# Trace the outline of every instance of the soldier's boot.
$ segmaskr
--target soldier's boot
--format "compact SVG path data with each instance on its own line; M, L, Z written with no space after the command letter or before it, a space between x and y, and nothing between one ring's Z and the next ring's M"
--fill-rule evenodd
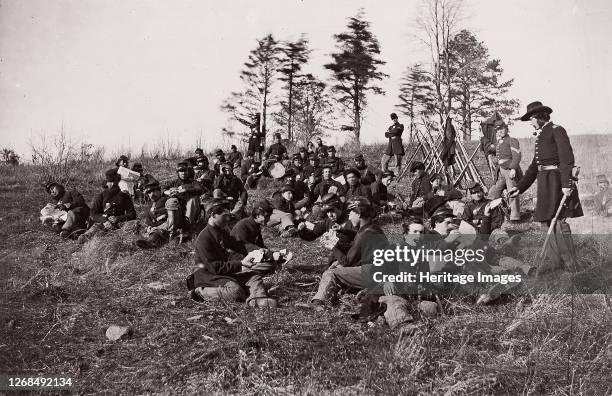
M384 318L391 329L394 329L405 323L411 322L415 319L413 317L409 312L409 304L407 300L399 296L381 296L378 301L385 304L387 308L384 314Z

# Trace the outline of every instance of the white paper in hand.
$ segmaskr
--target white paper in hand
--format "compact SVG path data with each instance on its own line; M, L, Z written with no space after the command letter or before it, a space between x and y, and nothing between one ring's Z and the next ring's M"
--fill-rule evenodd
M328 190L328 193L335 194L337 194L338 190L339 189L335 186L331 186Z

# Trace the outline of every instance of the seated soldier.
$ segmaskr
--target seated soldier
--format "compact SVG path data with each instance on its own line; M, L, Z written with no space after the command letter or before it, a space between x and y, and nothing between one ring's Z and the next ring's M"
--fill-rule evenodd
M246 172L246 178L244 182L245 188L253 189L257 188L259 181L265 172L260 163L255 161L250 163L250 165ZM241 171L242 173L242 168Z
M411 193L408 205L411 208L415 208L422 207L425 201L423 197L428 194L431 190L431 184L429 179L429 175L425 171L425 165L419 161L414 161L410 167L410 173L414 175L414 179L411 186Z
M187 278L186 282L192 298L197 301L210 301L221 300L231 302L243 301L245 297L248 305L254 307L276 307L276 300L269 298L263 283L263 275L273 272L275 266L268 262L253 263L253 258L262 251L258 250L248 252L243 242L237 240L228 233L227 228L230 221L230 215L227 201L215 199L207 205L206 211L209 215L208 223L198 236L195 245L195 262L200 268Z
M227 158L228 162L232 165L234 169L239 169L241 165L242 159L243 161L243 156L241 152L239 152L236 145L231 145L230 152Z
M55 207L60 210L67 212L66 222L57 221L53 225L53 229L63 238L67 238L75 231L85 229L90 210L81 194L75 190L66 191L63 185L54 182L50 182L44 187L55 201Z
M288 185L284 185L280 190L280 194L273 198L272 203L274 209L269 224L271 226L277 226L281 232L281 238L293 237L297 234L297 230L295 226L296 211L294 206L293 197L295 192L294 188Z
M240 167L240 171L239 176L243 183L245 183L247 178L248 177L251 166L255 161L254 160L254 152L250 151L247 151L246 158L242 160Z
M311 202L311 193L308 189L306 184L300 180L296 180L296 174L294 168L289 168L285 173L285 175L283 176L285 184L290 186L294 189L294 193L293 200L295 203L294 205L296 210L305 209L309 207Z
M115 163L116 168L123 167L128 168L129 166L129 160L127 156L126 155L123 155L119 156Z
M286 147L282 143L282 139L280 133L274 133L274 143L271 145L269 147L265 154L264 159L272 161L272 160L280 162L288 158L287 151Z
M363 197L367 198L372 203L372 197L370 187L365 185L361 183L360 179L361 175L359 171L353 168L345 170L344 175L347 183L344 187L344 194L346 201L347 201L354 197Z
M327 149L328 156L324 158L321 162L322 167L328 166L331 168L332 174L335 177L342 174L344 170L344 162L340 158L336 157L336 150L334 146L330 144Z
M269 201L264 199L255 203L251 212L251 215L242 219L235 224L231 231L231 236L244 244L248 252L266 247L261 232L261 227L268 223L273 212L273 207Z
M374 271L372 253L374 249L386 248L388 244L387 237L379 226L372 222L376 214L374 208L368 200L362 197L356 197L350 201L348 206L349 214L349 220L358 230L348 252L323 273L317 292L311 300L311 304L316 310L325 306L337 289L341 288L346 289L360 290L372 285L371 275ZM407 311L407 304L400 296L388 299L380 298L386 303L386 310L385 317L391 328L412 318ZM391 283L385 283L380 292L387 297L395 295L395 285Z
M217 176L221 174L221 165L228 162L227 161L225 155L225 154L222 149L217 149L215 152L215 159L213 169L214 171Z
M201 184L205 191L210 191L212 192L216 175L215 174L214 170L209 169L209 159L203 155L196 158L196 165L194 168L194 179Z
M292 157L292 163L290 167L289 167L287 171L291 169L295 172L296 176L296 180L306 181L308 179L304 177L303 172L304 171L302 155L301 157L300 153L295 153Z
M366 164L365 157L360 153L354 156L354 168L358 170L361 174L361 182L366 185L370 185L374 182L380 179L381 172L374 167L370 165Z
M439 196L443 197L448 201L459 200L463 197L460 191L454 188L443 183L443 179L441 175L437 173L433 173L429 179L431 187L429 192L423 195L423 199L426 201L431 198L435 196Z
M321 138L317 138L316 141L316 147L314 147L314 152L316 156L320 159L327 157L327 146L324 145Z
M150 182L146 187L145 191L152 203L150 207L145 213L145 221L146 229L143 238L136 240L134 244L143 249L149 249L158 247L167 242L174 236L180 235L183 224L179 199L175 197L173 198L163 195L159 183L155 182Z
M310 154L304 146L301 146L299 149L297 154L298 154L301 160L302 164L302 166L307 163L308 163L309 154ZM315 152L311 153L314 154L314 153Z
M327 164L322 166L322 178L321 182L316 185L312 192L314 202L315 201L321 200L323 196L329 192L335 193L342 197L344 194L344 187L341 183L337 181L332 178L332 170L331 165Z
M184 160L184 162L186 162L190 165L188 166L195 167L197 164L197 158L204 156L204 152L203 149L199 148L197 148L194 150L195 156L189 157Z
M484 211L487 204L492 201L484 197L484 192L482 187L478 182L471 181L468 185L469 196L470 200L465 207L464 213L461 217L463 220L471 224L481 233L485 233L489 234L492 230L500 228L504 221L504 215L501 208L495 208L492 212L490 218L490 230L487 232L480 232L484 215Z
M177 179L163 186L163 190L165 195L175 198L178 198L182 209L182 213L184 217L183 231L187 233L193 232L196 225L200 218L201 212L200 196L205 193L203 186L198 181L194 180L195 173L193 168L189 167L187 163L182 162L177 165Z
M322 178L322 171L319 160L314 154L309 157L309 164L304 167L303 174L303 179L307 184L312 191L316 185L321 182Z
M382 173L380 181L375 181L370 185L370 189L372 194L372 200L374 204L377 208L386 208L395 198L394 196L388 193L388 187L393 181L395 177L394 172L389 170Z
M594 203L594 207L593 211L594 215L606 217L610 216L612 213L612 190L609 189L609 182L605 175L597 175L596 180L599 190L593 197Z
M140 174L140 176L136 182L134 188L135 198L140 201L148 202L146 194L144 193L146 185L156 181L155 177L151 174L145 173L144 169L141 163L134 163L131 170Z
M118 175L115 167L106 171L106 188L95 196L91 206L90 215L90 222L93 223L89 229L77 239L80 244L84 243L101 231L107 231L120 228L128 222L136 219L136 214L131 197L126 193L120 191L118 184L120 180L120 175Z
M244 217L248 194L243 184L239 178L233 174L233 170L230 164L226 163L220 167L221 173L215 182L214 193L218 195L222 193L229 199L231 200L230 208L232 216L239 219Z

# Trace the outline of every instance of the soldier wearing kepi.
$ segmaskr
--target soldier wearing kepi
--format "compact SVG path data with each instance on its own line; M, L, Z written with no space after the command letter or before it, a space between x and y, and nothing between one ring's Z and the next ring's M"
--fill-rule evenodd
M553 265L567 267L575 265L575 261L570 227L565 218L581 217L583 213L574 179L574 157L571 144L564 128L551 122L549 117L553 110L537 101L527 105L527 112L521 117L521 121L529 121L535 130L536 138L534 157L524 176L515 187L510 190L510 196L515 197L527 190L537 178L537 203L535 211L535 219L550 226L552 220L555 216L563 195L567 197L546 249L546 254L551 260Z
M56 207L67 212L67 220L62 224L57 224L56 230L62 238L67 238L73 231L85 228L87 220L89 216L89 208L81 194L75 190L66 191L63 185L54 182L50 182L45 187L46 191L50 194L52 198L56 200Z
M106 171L106 185L104 190L96 195L91 205L90 220L93 224L87 231L78 238L78 242L82 244L89 240L100 231L117 229L122 227L128 221L136 220L136 213L130 195L121 191L118 185L121 177L117 172L116 168L112 168Z
M180 206L179 199L175 197L173 198L163 195L160 186L158 182L151 182L145 186L145 192L152 202L150 207L145 214L145 223L146 227L144 237L135 241L136 246L145 249L149 249L158 247L169 240L173 235L178 235L183 223L180 213Z
M522 177L522 172L520 166L521 156L521 152L518 140L509 136L507 125L501 120L496 120L495 125L497 140L496 152L497 162L497 168L496 181L489 191L489 199L493 200L501 197L504 189L509 190L517 185L518 180ZM509 202L510 210L510 222L516 222L520 221L520 202L518 198L510 198Z
M388 164L392 156L395 156L396 160L396 171L399 175L401 172L401 162L405 153L402 141L402 135L404 130L404 126L398 122L398 116L392 112L390 116L393 123L384 134L389 140L387 148L381 162L382 171L388 171Z

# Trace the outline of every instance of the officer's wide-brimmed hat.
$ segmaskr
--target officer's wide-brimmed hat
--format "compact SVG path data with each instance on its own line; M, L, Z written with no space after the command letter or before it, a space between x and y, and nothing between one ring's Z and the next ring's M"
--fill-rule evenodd
M609 184L609 182L606 176L607 175L601 174L596 176L596 183L605 183Z
M546 106L544 106L540 101L536 101L527 105L527 109L526 113L522 116L520 118L521 121L528 121L532 115L543 112L549 114L553 112L553 111L550 107Z

